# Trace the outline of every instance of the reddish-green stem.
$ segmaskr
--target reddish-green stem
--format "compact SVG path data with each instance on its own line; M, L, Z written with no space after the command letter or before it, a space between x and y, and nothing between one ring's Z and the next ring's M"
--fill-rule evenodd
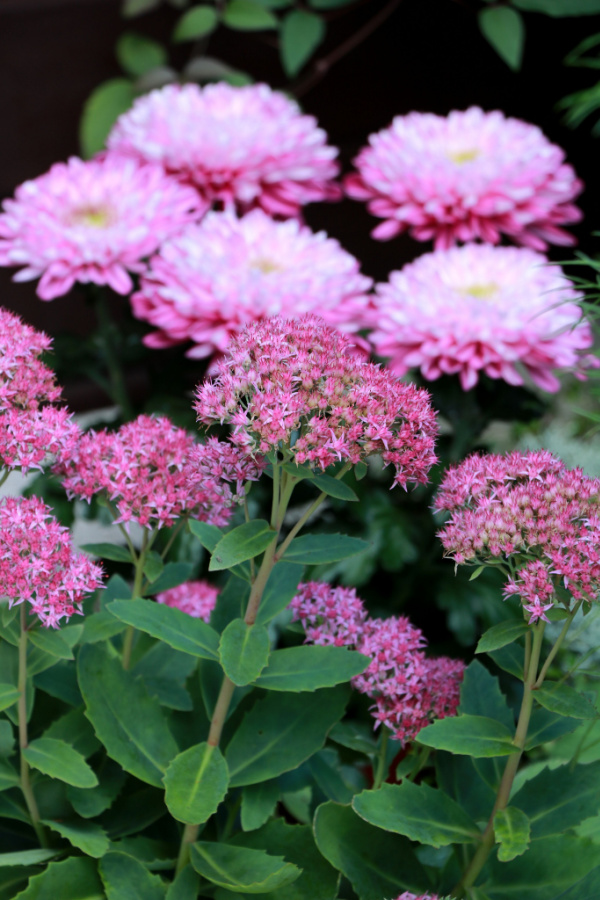
M27 807L32 825L37 835L41 847L48 847L46 831L40 820L40 815L30 779L30 768L23 752L28 747L27 701L27 629L26 606L25 601L22 601L20 611L20 635L18 651L18 688L19 692L18 709L18 721L20 756L20 785Z

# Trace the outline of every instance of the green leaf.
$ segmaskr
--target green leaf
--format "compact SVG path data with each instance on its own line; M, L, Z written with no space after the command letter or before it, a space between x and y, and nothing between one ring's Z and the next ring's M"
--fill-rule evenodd
M312 481L319 489L322 492L334 498L346 501L353 502L358 501L359 497L356 494L344 481L327 475L323 473L318 473L313 476ZM284 43L282 47L282 54L285 54L285 39L286 29L290 20L294 16L297 23L299 16L304 20L315 20L321 24L321 35L317 44L322 40L324 28L323 22L321 18L310 13L299 10L288 13L284 22L282 33L282 39ZM291 76L297 72L301 66L300 64L294 73L286 68L287 74ZM300 47L295 47L294 52L298 53ZM313 46L308 55L312 52Z
M189 824L200 824L206 821L215 811L227 793L229 777L227 765L219 749L203 741L176 756L170 764L164 776L165 794L165 802L171 814L176 820Z
M270 647L270 640L266 627L261 625L247 625L243 619L237 618L230 622L221 636L219 651L221 664L227 676L238 686L243 686L254 682L263 670L269 657Z
M4 683L0 683L0 711L8 708L18 701L20 694L19 690L11 684Z
M86 759L99 749L101 745L94 733L91 725L84 715L83 706L70 711L52 723L43 734L43 737L65 741Z
M264 30L278 27L278 21L275 16L257 2L250 0L231 0L227 4L223 13L223 21L228 27L238 30Z
M32 629L28 634L28 639L32 645L43 651L43 652L60 659L74 660L72 649L59 631L50 631L46 629Z
M343 779L340 773L340 762L338 753L332 749L325 749L315 754L307 761L306 765L312 776L316 785L327 799L342 803L350 803L355 792Z
M507 862L524 853L528 848L530 840L530 825L528 817L518 808L510 806L496 812L494 819L494 829L496 841L499 845L498 852L498 861Z
M132 670L134 676L141 678L149 694L159 699L162 705L174 709L188 711L193 708L193 702L185 686L186 680L197 667L197 659L188 654L175 650L163 641L159 641L138 661Z
M132 555L128 548L109 543L90 543L81 546L81 550L98 557L108 560L119 562L132 563Z
M269 856L266 852L220 843L197 842L191 846L191 858L193 866L199 874L216 885L239 893L250 894L269 892L290 884L298 878L302 870L278 856Z
M68 744L63 741L42 737L30 742L22 752L29 765L47 775L65 782L76 787L87 788L95 787L98 783L96 776L81 754L76 751Z
M214 31L218 23L218 17L215 8L205 4L201 4L186 11L180 18L177 23L173 32L172 39L175 42L181 42L191 40L195 40L210 34Z
M525 747L526 752L535 747L553 740L578 728L581 723L581 719L568 718L544 709L534 709L531 716Z
M297 880L279 891L259 895L262 900L268 900L269 896L275 900L333 900L337 895L339 874L321 855L315 844L311 827L307 826L286 824L281 817L270 822L259 830L237 835L233 842L239 845L249 847L257 850L264 849L272 856L283 856L287 862L292 863L302 869L302 873Z
M150 584L155 581L160 576L164 569L164 563L160 555L154 551L150 551L147 555L145 561L143 571L144 576L146 577Z
M166 900L197 900L198 894L198 887L199 877L190 864L181 871L167 889Z
M244 717L228 746L225 754L229 768L232 787L255 783L271 778L295 768L323 746L328 732L343 714L348 698L348 692L340 687L307 694L286 694L271 693L258 701Z
M3 853L0 854L0 868L16 866L22 866L37 865L42 863L63 852L59 849L33 849L29 850Z
M355 555L364 551L370 545L366 542L360 539L340 534L307 534L294 539L286 551L283 558L287 561L307 565L315 565L335 562Z
M315 13L299 9L287 14L283 20L280 41L280 51L282 63L284 70L289 77L294 77L302 68L322 41L325 35L325 23L322 17ZM338 488L342 483L327 475L317 475L314 480L320 490L329 495L340 499L359 500L353 491L345 485L347 492L346 497Z
M135 32L125 32L118 38L115 51L118 62L128 75L138 78L153 68L167 64L168 56L164 47L156 41Z
M461 808L442 791L432 788L425 784L416 785L405 780L401 785L384 784L379 790L363 792L354 797L352 805L355 811L369 823L379 828L401 834L413 840L436 847L444 846L454 843L470 843L480 834L477 826Z
M43 819L43 823L55 831L88 856L100 859L107 851L110 843L105 831L99 824L83 820L57 820Z
M493 651L488 651L491 658L500 668L522 681L523 679L523 649L519 646L514 644L510 644Z
M492 651L500 648L512 643L528 631L529 626L524 622L508 620L500 623L488 629L480 639L476 648L476 653L480 653Z
M256 620L256 624L267 624L280 612L286 608L297 592L298 585L303 578L303 566L281 561L275 564L268 578L258 612Z
M216 526L197 520L191 519L188 523L189 530L200 542L205 549L212 553L217 544L223 536L222 530Z
M0 757L6 757L13 754L15 745L15 740L11 723L4 720L0 720Z
M436 721L419 732L418 741L426 746L475 757L492 757L512 754L517 751L511 731L501 722L483 716L461 715Z
M14 900L70 900L107 900L97 873L95 860L83 857L71 857L63 861L57 862L50 862L43 872L30 878L28 885L25 890L14 896Z
M13 764L7 759L3 757L0 757L0 791L7 790L20 785L20 778Z
M424 886L428 884L428 877L418 861L408 840L370 825L357 816L350 807L329 802L317 807L314 823L315 841L322 855L350 881L357 895L363 900L380 900L395 897L406 890L422 892Z
M511 734L514 734L515 724L514 715L508 707L505 696L501 692L499 682L479 661L473 660L465 670L460 691L460 705L458 709L459 713L492 718L506 726Z
M376 751L377 743L374 737L373 731L371 726L355 720L346 720L336 724L329 734L329 738L340 745L364 754L370 754Z
M134 88L132 82L124 78L116 78L103 83L94 90L84 105L83 111L80 123L79 136L84 158L89 158L103 149L107 137L118 117L129 109L135 98Z
M92 789L83 789L71 787L67 787L67 797L77 814L84 818L95 818L111 807L126 782L127 775L116 762L107 757L98 774L99 785Z
M525 11L529 11L543 13L550 16L557 17L588 15L600 14L600 0L512 0L513 5Z
M436 781L437 786L456 802L474 821L487 820L494 805L498 785L494 768L492 772L480 771L481 764L492 768L497 760L491 759L478 760L476 765L475 761L468 757L437 751L435 755Z
M578 765L571 772L569 764L550 770L546 767L535 777L526 782L523 786L511 799L511 803L526 813L531 823L532 838L537 838L563 834L566 830L579 824L585 819L598 813L600 806L600 761L589 765Z
M326 10L342 7L350 4L356 2L356 0L309 0L309 5L315 9ZM356 465L361 465L360 463Z
M174 562L166 565L161 573L151 584L148 591L154 595L170 589L186 582L192 577L193 571L193 565L189 563Z
M218 648L219 636L208 624L175 608L144 599L139 598L134 600L116 600L108 605L109 612L122 621L163 641L175 649L203 659L218 660Z
M558 683L545 682L543 686L535 691L534 695L536 699L545 709L563 716L581 719L591 719L598 718L598 712L588 698L566 685Z
M124 769L142 780L156 787L162 788L162 776L172 758L177 755L178 749L165 720L159 703L147 694L142 682L130 673L123 670L120 661L111 656L99 645L85 645L79 652L78 666L79 682L86 706L86 715L110 756L122 765Z
M274 811L280 795L278 780L274 779L247 786L242 789L241 816L241 823L243 831L252 831L261 827L270 817Z
M111 614L106 609L85 617L83 633L81 643L96 643L107 639L125 630L126 625Z
M121 12L124 17L133 17L149 11L155 8L160 4L161 0L123 0Z
M309 691L332 686L347 681L364 670L370 664L370 658L342 647L326 646L299 646L272 651L268 665L255 681L256 686L269 690L298 692Z
M492 6L480 10L478 14L478 21L482 34L503 60L511 69L518 71L521 67L525 35L525 27L522 17L517 11L506 6Z
M104 856L98 865L108 900L131 900L136 897L145 900L165 900L165 885L159 877L150 873L142 863L130 856L123 853L111 851Z
M209 571L215 571L229 568L247 560L254 558L263 552L276 538L276 534L266 520L254 520L241 525L224 535L215 547L209 565Z

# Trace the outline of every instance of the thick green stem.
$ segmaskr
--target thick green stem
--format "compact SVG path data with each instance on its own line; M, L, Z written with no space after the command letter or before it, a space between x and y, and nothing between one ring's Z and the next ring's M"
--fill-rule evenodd
M18 709L18 721L20 756L20 784L34 830L42 847L48 847L46 831L40 820L40 816L30 779L30 767L23 753L28 745L27 710L27 636L26 605L23 600L20 611L20 623L21 627L18 654L18 688L19 692Z
M506 808L508 804L512 787L525 746L530 719L533 706L534 690L536 681L545 625L542 620L533 629L533 639L527 674L525 678L523 698L515 735L513 742L517 750L508 759L498 790L494 807L482 836L481 843L463 877L452 893L457 898L463 897L467 889L473 886L487 860L495 842L494 829L494 818L497 812Z
M550 652L542 668L534 686L536 689L541 686L551 664L559 650L563 642L575 616L584 601L580 600L574 607L564 624L560 634Z
M138 555L135 561L135 570L134 583L132 591L132 600L142 595L143 572L146 561L146 556L155 536L155 532L149 535L147 531L144 531L142 546ZM130 625L126 631L123 643L122 663L123 669L127 670L130 666L133 646L135 635L135 627Z
M373 789L376 790L380 788L388 774L387 759L387 750L389 741L390 733L389 729L386 726L382 725L381 741L378 754L377 768L374 776Z

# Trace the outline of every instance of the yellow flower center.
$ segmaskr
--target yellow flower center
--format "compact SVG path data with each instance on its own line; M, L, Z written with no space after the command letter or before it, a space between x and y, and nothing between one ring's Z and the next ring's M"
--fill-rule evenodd
M103 228L110 224L113 218L111 212L108 208L99 206L93 206L83 206L77 209L71 211L69 218L70 224L87 226L97 228Z
M472 161L480 155L480 150L476 148L459 151L449 151L447 155L449 159L459 165Z
M490 299L498 292L499 288L497 284L493 283L472 284L471 286L460 289L459 292L479 299L486 300Z
M268 258L259 257L253 260L251 260L249 264L250 268L257 269L266 274L273 272L282 270L283 267Z

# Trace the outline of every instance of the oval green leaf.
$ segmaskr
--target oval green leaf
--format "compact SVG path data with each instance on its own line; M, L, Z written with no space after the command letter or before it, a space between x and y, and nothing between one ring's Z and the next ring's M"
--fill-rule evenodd
M318 487L320 491L334 498L352 502L358 501L359 499L355 492L342 480L330 476L324 474L315 474L312 479L313 483ZM296 15L308 16L312 14L299 12L290 13L290 16Z
M107 606L108 611L118 619L165 642L175 649L197 657L213 660L219 660L218 652L219 636L208 624L175 608L144 599L138 598L134 600L115 600Z
M171 814L176 820L188 824L200 824L206 821L216 810L227 793L229 778L228 767L219 749L204 742L188 749L174 758L164 775L165 795L165 802Z
M262 30L278 28L278 19L263 6L259 3L252 0L231 0L226 6L223 15L223 21L228 27L238 30Z
M315 565L336 562L362 552L370 545L366 542L360 539L340 534L307 534L294 539L289 546L283 557L286 561L306 565Z
M297 879L303 870L277 856L269 856L266 852L220 843L197 842L191 846L191 857L192 863L197 872L212 883L231 891L252 894L270 892L284 887Z
M226 569L243 562L252 559L265 551L270 544L276 539L276 533L266 520L254 520L241 525L224 535L214 548L209 565L209 571L216 571Z
M280 42L280 50L283 67L287 75L291 77L295 76L307 61L322 41L325 35L325 23L321 15L300 9L295 9L286 15L282 23ZM355 497L341 497L341 499L359 499ZM336 481L328 476L321 476L331 481ZM322 491L329 493L325 488L319 485ZM334 492L331 496L340 496ZM317 484L319 476L315 480ZM352 495L354 492L348 489Z
M479 26L483 35L505 63L516 72L520 69L522 60L525 35L525 27L520 13L507 6L492 6L480 10L478 16Z
M29 765L47 775L77 787L84 788L94 788L98 783L98 779L82 755L65 742L51 738L42 737L31 742L22 752Z
M81 549L88 553L101 558L113 561L131 563L132 559L131 553L128 548L119 546L111 543L91 543L82 545Z
M300 646L273 651L269 659L269 664L255 681L256 686L268 690L297 692L310 691L333 686L347 681L364 670L370 663L369 657L342 647L310 646Z
M190 40L195 40L210 34L214 31L218 23L218 17L215 8L205 4L201 4L186 11L180 18L177 23L173 32L172 39L175 42L182 42Z
M32 645L46 653L59 659L73 660L74 658L71 648L61 633L57 631L51 631L44 628L32 630L28 632L28 639Z
M44 819L43 823L66 839L70 843L88 856L100 859L108 850L110 842L106 833L99 824L81 819L65 820L56 820Z
M482 636L479 641L476 648L476 653L480 653L492 651L500 648L512 643L528 631L529 626L525 622L513 621L505 621L488 629Z
M6 709L13 705L19 699L20 693L18 689L14 685L5 683L0 683L0 710Z
M513 742L513 736L507 726L496 720L482 716L472 715L461 715L440 720L419 731L418 742L430 747L476 758L491 757L507 755L517 752L517 748Z
M543 686L534 692L535 699L546 709L563 716L579 719L591 719L598 718L598 712L588 698L573 689L565 684L545 682Z
M229 623L221 637L219 651L221 664L227 676L238 686L243 686L255 681L266 665L269 657L270 641L266 627L261 625L248 625L242 618L236 618Z
M163 45L152 39L135 32L125 32L118 38L115 51L119 63L126 73L136 78L144 74L155 67L165 65L168 59L168 55Z
M143 864L133 857L121 852L110 852L103 857L99 864L99 872L105 888L107 900L132 900L138 898L145 900L165 900L165 887L161 878L151 873Z
M521 855L527 850L530 840L530 823L526 814L518 808L509 806L497 812L494 818L494 830L496 841L499 845L498 850L498 861L507 862Z

